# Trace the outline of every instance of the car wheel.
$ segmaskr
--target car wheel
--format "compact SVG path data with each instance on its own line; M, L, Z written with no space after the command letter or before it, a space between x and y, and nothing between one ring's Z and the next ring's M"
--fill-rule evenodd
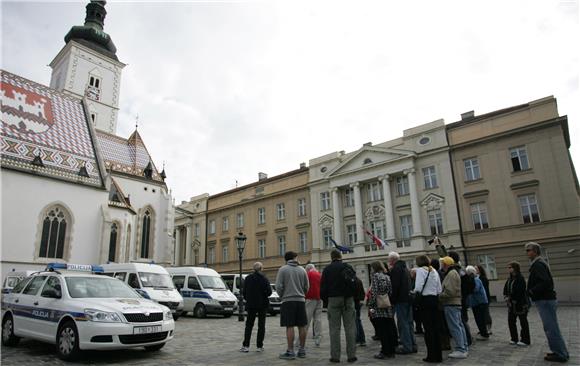
M60 358L67 361L77 358L80 352L79 345L79 338L77 329L73 321L67 321L59 327L57 335L57 351Z
M144 347L146 351L151 352L159 351L161 349L165 346L165 343L161 343L161 344L152 345L150 346L146 346Z
M195 317L200 318L205 318L206 316L206 309L204 305L202 304L197 304L194 310L194 313Z
M20 342L20 338L14 335L14 323L13 318L11 314L7 314L4 318L2 325L2 344L5 346L15 346Z
M225 319L226 318L230 318L232 315L232 313L227 313L223 315Z

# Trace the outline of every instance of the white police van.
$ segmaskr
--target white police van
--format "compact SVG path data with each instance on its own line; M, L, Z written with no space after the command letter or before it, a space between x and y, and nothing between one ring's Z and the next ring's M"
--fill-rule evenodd
M237 307L237 299L227 287L218 273L214 269L199 267L170 267L166 269L172 277L173 282L175 286L181 293L184 299L184 309L183 313L192 312L195 317L202 318L209 314L217 314L226 317L230 317Z
M16 346L21 337L34 339L45 342L55 344L59 357L66 360L77 358L81 350L105 350L143 347L147 350L154 351L161 349L174 336L174 322L169 308L143 298L134 290L122 282L112 278L93 274L95 272L102 272L102 268L96 266L55 263L47 265L47 271L37 272L19 282L11 293L5 294L2 303L2 344L6 346Z
M101 265L105 275L117 278L126 283L137 291L144 297L155 301L170 308L172 312L174 320L178 319L182 312L184 303L183 298L172 283L170 275L165 268L157 264L143 263L111 263Z
M38 271L17 271L16 272L14 268L12 271L8 273L4 279L2 287L2 294L10 293L15 286L23 279Z
M239 274L221 274L222 278L230 290L236 298L240 298L240 288L243 287L244 281L248 274L242 274L242 283L240 286ZM277 293L274 284L271 283L272 293L269 297L269 304L268 313L271 315L275 315L280 313L281 303L281 299Z

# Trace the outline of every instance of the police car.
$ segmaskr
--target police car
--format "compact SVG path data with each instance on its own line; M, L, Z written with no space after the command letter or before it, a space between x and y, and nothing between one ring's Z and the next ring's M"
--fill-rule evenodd
M117 279L92 273L103 271L97 266L76 265L59 263L48 265L47 271L38 272L20 281L9 294L5 294L2 300L2 343L6 346L16 346L21 337L34 339L55 344L59 357L68 360L76 358L82 350L105 350L142 347L150 351L158 351L174 336L174 322L171 311L167 307L143 298L133 289Z

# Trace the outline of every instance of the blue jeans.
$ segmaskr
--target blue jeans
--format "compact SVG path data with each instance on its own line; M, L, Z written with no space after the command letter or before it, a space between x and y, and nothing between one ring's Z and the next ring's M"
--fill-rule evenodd
M413 328L413 318L412 307L411 303L397 303L394 307L396 317L397 321L397 325L399 336L399 343L401 344L403 352L412 352L416 347L416 343Z
M562 358L569 359L569 354L559 328L557 316L557 300L538 300L534 302L538 310L539 314L542 321L545 334L547 338L549 347L551 351Z
M463 324L461 315L461 311L462 311L460 306L444 306L444 312L450 334L453 340L454 346L454 351L464 352L468 352L468 346L466 333Z
M356 343L366 343L366 339L361 319L361 306L363 306L359 303L355 303L356 316L355 320L356 330Z

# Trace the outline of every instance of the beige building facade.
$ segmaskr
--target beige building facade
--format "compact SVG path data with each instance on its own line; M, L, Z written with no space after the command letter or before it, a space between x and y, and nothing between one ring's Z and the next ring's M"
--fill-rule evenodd
M185 201L175 207L175 226L173 246L172 250L173 258L173 265L178 266L197 266L205 263L205 258L206 248L205 244L206 230L206 218L207 204L209 195L207 193L192 197L189 201Z
M448 125L447 130L464 243L470 264L480 263L487 269L490 280L491 296L501 300L503 287L507 276L507 263L515 259L521 263L523 275L527 277L528 262L523 245L529 241L536 241L544 247L544 255L552 269L559 301L580 301L580 199L578 182L569 152L570 142L567 116L559 116L555 97L547 97L542 99L475 117L472 112L464 113L461 121Z

